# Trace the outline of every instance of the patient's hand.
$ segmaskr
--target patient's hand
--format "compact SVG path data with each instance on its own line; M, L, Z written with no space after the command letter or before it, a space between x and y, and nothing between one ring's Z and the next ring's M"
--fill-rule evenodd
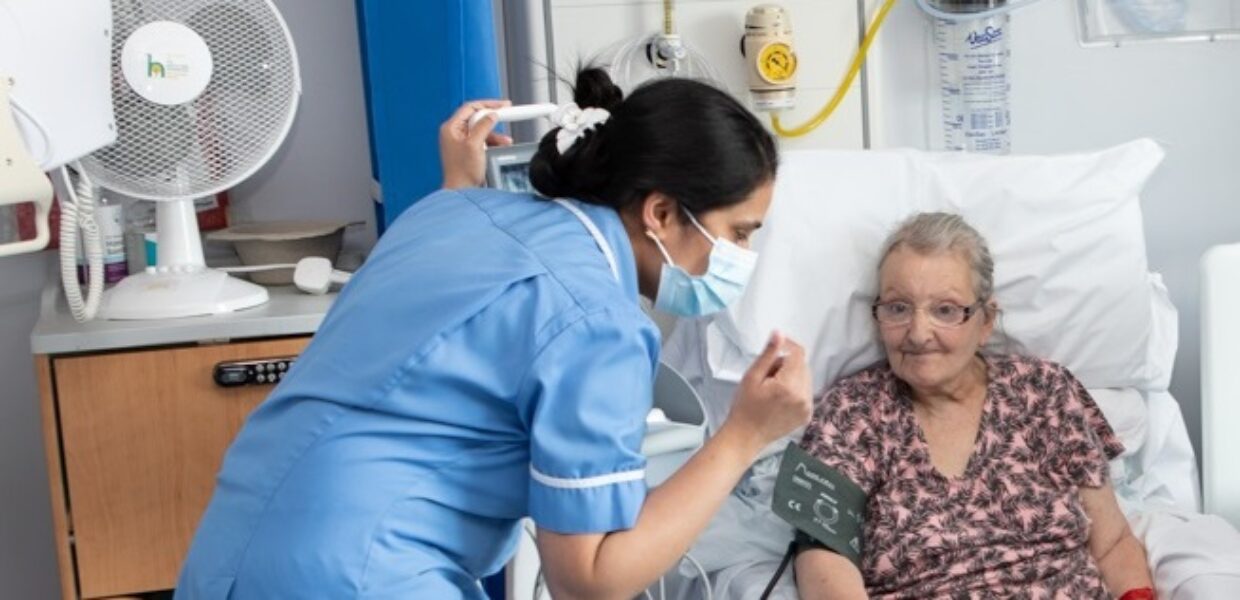
M808 422L812 414L811 383L804 350L801 346L775 332L763 352L754 362L741 380L735 401L725 425L740 429L756 443L758 449L785 436Z

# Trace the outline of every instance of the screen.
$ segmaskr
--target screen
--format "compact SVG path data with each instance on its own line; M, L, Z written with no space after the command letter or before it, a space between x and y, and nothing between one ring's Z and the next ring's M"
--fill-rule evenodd
M500 180L498 188L503 190L515 192L532 192L533 189L529 181L529 163L516 163L500 166Z
M534 191L529 179L529 164L537 148L537 144L520 144L516 145L488 148L486 156L486 182L489 187L506 191L522 193Z

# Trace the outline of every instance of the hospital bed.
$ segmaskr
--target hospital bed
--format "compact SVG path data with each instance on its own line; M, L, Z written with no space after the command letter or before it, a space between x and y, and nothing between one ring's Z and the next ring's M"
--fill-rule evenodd
M1157 144L1142 140L1099 152L1047 157L940 155L911 151L801 151L784 153L771 211L754 245L761 255L754 280L742 301L719 318L704 322L681 321L665 339L663 361L684 377L703 402L706 434L716 431L727 414L739 378L773 328L805 345L817 388L882 358L868 310L874 296L878 252L885 235L912 212L942 210L960 213L988 238L996 265L996 297L1003 311L993 350L1042 356L1065 364L1091 391L1127 449L1110 464L1119 503L1146 549L1160 598L1187 600L1235 597L1240 585L1240 534L1220 517L1202 514L1196 461L1177 401L1168 392L1178 338L1177 315L1159 276L1148 271L1139 191L1164 156ZM694 559L673 570L652 597L694 599L707 597L707 583L714 598L757 598L773 574L792 532L768 508L782 440L766 448L690 552ZM786 574L772 598L797 598L791 576Z
M1161 598L1190 600L1234 597L1240 583L1240 535L1219 517L1200 514L1196 463L1178 403L1168 392L1097 389L1091 391L1126 445L1126 452L1111 463L1112 478L1120 503L1136 533L1146 546ZM779 456L772 450L759 459L691 551L701 566L708 571L714 599L756 598L777 568L792 530L768 510ZM707 328L684 324L671 338L665 359L684 368L688 379L710 399L726 398L732 386L727 382L712 379L703 346ZM707 597L705 587L698 583L696 569L679 571L669 577L670 599L695 599ZM787 574L772 598L796 599L791 577ZM727 408L708 399L708 421L721 422Z
M1185 600L1235 597L1240 585L1240 533L1219 516L1202 514L1196 463L1179 405L1168 391L1178 338L1177 315L1159 276L1148 271L1139 191L1164 156L1157 144L1143 140L1098 152L1048 157L936 155L912 151L857 152L813 151L786 153L763 235L754 242L761 254L753 286L739 304L714 322L681 323L665 342L663 359L683 374L705 401L708 434L725 418L737 380L771 329L780 329L806 346L816 385L820 387L882 358L869 316L882 238L912 212L942 210L961 213L989 240L996 267L996 297L1003 311L992 350L1044 356L1065 364L1088 387L1127 449L1111 463L1112 480L1122 509L1145 546L1160 598ZM791 533L768 509L779 444L773 444L759 459L691 551L710 575L715 598L756 598L774 572ZM673 598L701 598L705 589L694 581L672 582ZM791 577L786 575L773 598L796 598Z

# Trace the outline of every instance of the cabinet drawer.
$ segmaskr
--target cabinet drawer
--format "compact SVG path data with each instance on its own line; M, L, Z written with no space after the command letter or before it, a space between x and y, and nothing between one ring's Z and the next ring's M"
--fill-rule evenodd
M272 391L273 386L218 387L213 380L213 368L221 362L299 355L310 338L296 338L53 359L65 472L81 597L95 598L172 588L198 521L208 502L222 457L248 413Z

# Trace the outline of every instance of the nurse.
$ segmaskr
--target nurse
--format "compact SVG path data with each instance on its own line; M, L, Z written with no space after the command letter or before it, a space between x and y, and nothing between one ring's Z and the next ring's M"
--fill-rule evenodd
M252 414L225 457L211 502L199 526L177 586L180 599L372 598L413 599L485 598L478 579L499 571L515 550L521 517L532 516L547 582L556 598L632 598L679 560L761 448L807 422L812 407L803 349L776 334L744 378L728 421L682 469L658 488L647 491L641 447L660 347L658 330L639 308L639 294L653 299L657 308L684 317L702 317L721 309L742 292L755 258L747 248L770 203L778 156L771 137L747 110L725 93L701 83L670 78L638 88L627 99L599 68L577 76L574 100L555 117L560 126L544 137L530 169L539 196L469 188L482 180L482 146L494 120L465 129L476 103L460 110L441 130L446 189L419 201L395 222L335 302L312 342L273 394Z

